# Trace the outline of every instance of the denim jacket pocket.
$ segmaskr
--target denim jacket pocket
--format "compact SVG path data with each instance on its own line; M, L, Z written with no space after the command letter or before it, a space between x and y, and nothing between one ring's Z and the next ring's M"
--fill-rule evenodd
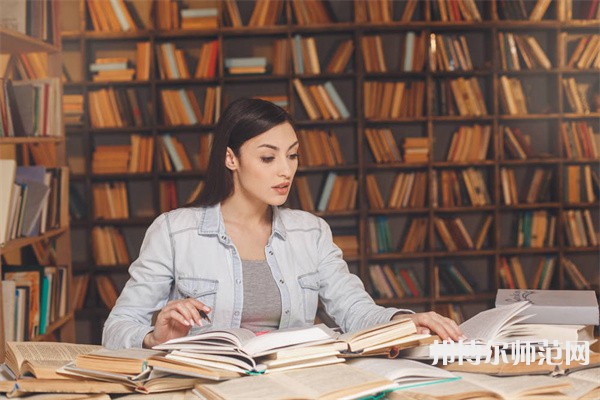
M211 320L214 318L216 302L216 296L219 284L218 280L195 278L179 278L177 282L177 289L183 298L194 298L211 308L211 312L208 314Z
M302 289L302 293L304 306L304 315L305 321L313 323L316 315L318 303L318 297L320 285L318 277L318 272L311 272L298 277L299 284Z

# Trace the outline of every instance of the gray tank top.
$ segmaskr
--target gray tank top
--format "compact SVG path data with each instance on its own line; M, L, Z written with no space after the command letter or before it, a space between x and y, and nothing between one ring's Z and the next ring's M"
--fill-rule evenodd
M282 309L281 294L273 277L269 266L266 260L242 260L243 284L243 299L244 297L241 323L241 327L256 332L278 329L280 321Z

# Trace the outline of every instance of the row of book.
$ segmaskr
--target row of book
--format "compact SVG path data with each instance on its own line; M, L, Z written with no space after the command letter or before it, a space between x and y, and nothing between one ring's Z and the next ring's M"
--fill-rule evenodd
M427 189L427 172L406 172L408 173L399 172L394 179L387 202L385 202L381 193L374 174L367 174L366 178L367 198L371 209L387 209L418 208L425 207L426 203Z
M454 162L481 161L486 160L491 139L491 126L487 125L475 125L471 126L460 126L458 130L453 134L447 156L447 161Z
M563 32L564 41L566 47L570 41L578 41L566 64L567 68L588 69L593 68L597 69L600 68L600 34L586 35L569 35Z
M204 181L199 181L191 192L187 195L186 199L182 204L179 200L179 197L177 191L176 182L171 180L159 181L159 202L160 212L167 212L186 204L188 204L195 200L200 194L204 187Z
M47 78L47 79L28 81L13 81L5 79L0 79L0 137L29 136L63 136L62 126L61 99L60 81L56 78Z
M537 69L539 68L548 70L552 68L552 64L547 55L544 51L535 37L531 35L522 34L522 35L506 32L498 32L498 38L502 70L521 70L521 59L526 69Z
M66 267L60 266L18 266L2 265L2 302L4 321L4 336L6 341L25 341L30 340L39 335L43 335L50 324L66 315L68 308L67 284L68 276Z
M335 120L346 119L350 117L350 113L341 97L331 82L327 81L323 84L305 85L298 79L293 79L293 85L310 120L316 120L320 119L329 120Z
M464 267L455 265L453 262L449 264L443 264L434 266L433 274L434 276L434 293L436 297L445 295L474 294L479 287L473 278Z
M563 78L562 82L567 102L571 111L578 114L590 114L592 109L588 101L588 97L591 84L589 83L578 83L574 77L569 78ZM598 112L598 110L594 108L594 112Z
M334 172L329 172L324 182L320 197L315 205L312 197L307 179L304 176L296 177L295 184L298 204L302 210L309 211L332 212L354 210L356 206L356 198L358 190L358 183L354 175L339 175Z
M474 68L468 44L465 35L444 35L431 33L429 37L429 61L431 71L472 71ZM425 38L423 35L423 46L426 46Z
M393 252L396 247L401 253L417 253L423 251L425 247L429 230L427 218L412 218L404 235L395 247L392 242L388 217L377 217L368 219L369 241L369 248L372 254ZM484 221L474 242L460 218L434 218L434 223L436 230L444 245L449 251L465 250L472 249L478 250L482 248L488 235L493 220L492 216L488 216Z
M156 45L156 54L160 79L191 79L192 77L196 79L213 79L216 75L217 63L219 48L218 41L214 40L205 43L201 45L197 64L193 76L189 69L184 50L176 48L174 43L168 42Z
M191 160L187 153L183 144L175 137L169 134L159 135L159 152L160 154L158 166L159 170L168 172L175 171L189 171L193 169L203 171L207 170L210 151L212 145L213 135L211 134L199 135L199 142L198 151Z
M96 183L92 185L93 204L94 218L99 219L125 219L129 218L129 208L126 184L125 182L105 182L103 183Z
M583 210L566 210L563 214L563 222L566 234L566 241L569 246L576 247L598 246L598 230L594 225L594 221L589 209Z
M412 268L398 268L385 264L373 264L369 266L369 274L376 293L375 297L383 299L404 298L419 298L425 296L425 292Z
M469 71L474 69L465 35L453 36L431 33L428 47L425 32L418 34L410 31L401 35L400 60L398 70L407 72L424 70L427 51L431 71ZM208 41L201 46L194 74L190 71L186 53L183 49L177 49L174 43L167 42L155 46L160 79L213 79L216 75L219 41ZM273 41L272 74L281 75L289 73L291 57L295 74L320 74L321 68L315 38L296 35L290 39L277 39ZM523 67L530 69L538 68L551 69L552 63L534 36L500 32L498 36L502 70L519 70ZM98 73L92 77L94 82L107 82L121 80L149 80L151 60L150 42L137 42L136 69L130 68L127 57L99 58L88 67L91 73ZM21 79L39 79L47 77L47 53L29 53L8 58L9 65L4 67L7 74L16 69ZM567 66L582 69L599 68L600 58L598 49L600 42L599 35L589 35L582 38L570 56ZM367 73L383 73L388 71L381 35L361 37L363 64ZM324 70L329 73L339 73L346 69L353 52L353 40L340 41ZM237 65L237 58L229 57L225 59L226 71L232 74L251 73L267 73L268 57L247 57L261 65ZM566 36L565 40L575 40Z
M539 167L535 167L531 179L527 179L528 184L522 188L528 190L520 196L519 195L515 169L502 167L500 173L502 193L502 197L505 205L515 205L523 203L528 204L532 204L549 199L550 187L552 180L553 174L552 170Z
M220 116L221 108L221 86L211 86L201 90L187 89L165 89L160 91L159 94L163 108L163 115L164 123L169 126L190 125L201 124L210 125L216 122ZM203 94L204 95L203 106L199 101Z
M555 239L556 223L557 219L555 215L551 215L547 210L537 210L535 211L525 211L520 214L517 221L517 247L530 248L536 248L553 247L555 243Z
M365 81L363 87L364 116L368 119L390 119L416 117L424 117L425 81L392 82L372 81Z
M567 203L573 204L585 202L590 203L596 202L598 198L597 193L600 193L600 182L597 171L592 170L592 166L588 165L567 165L565 173L564 198Z
M600 132L594 132L593 127L584 121L574 121L572 122L563 122L560 126L560 132L565 156L572 159L589 158L596 158L600 157Z
M297 133L299 144L300 166L328 166L343 165L345 162L338 138L333 130L327 131L319 129L300 129Z
M149 22L158 30L187 29L209 29L217 27L219 23L236 28L245 27L259 27L285 24L284 1L274 1L262 0L256 1L249 16L242 16L236 0L223 1L221 22L218 16L219 11L216 7L184 8L183 4L175 0L158 0L151 5L133 6L125 2L111 2L111 6L105 8L99 0L88 0L87 4L93 30L103 32L128 31L153 28L144 24L138 14L145 13L153 15L153 20ZM354 0L354 22L390 23L394 21L410 22L416 14L427 15L432 21L453 22L458 21L473 22L482 21L482 13L476 0L437 0L421 3L417 0L410 0L399 3L388 0L373 2L362 0ZM308 2L294 0L290 2L290 22L302 26L327 24L337 22L337 18L327 1L317 0ZM547 0L538 0L534 3L521 0L506 0L498 3L495 13L502 19L511 20L528 20L534 22L544 20L551 2ZM559 1L556 13L558 20L585 19L598 19L600 14L594 1L582 3L567 1ZM153 8L148 12L149 7Z
M518 257L515 256L507 258L501 256L498 268L502 287L509 289L540 289L545 290L549 289L553 276L557 261L556 257L547 256L541 257L537 265L534 276L528 284ZM570 271L566 266L567 263L563 262L565 266L565 271ZM567 276L571 273L567 272ZM570 264L574 266L571 262Z
M0 77L13 80L35 80L48 78L48 53L40 52L30 52L32 53L9 54L4 54L0 55Z
M95 226L91 231L92 247L95 264L101 266L129 265L130 260L125 238L122 233L116 228L112 226Z
M2 173L1 178L3 191L0 200L0 243L5 243L10 240L22 237L36 236L49 230L68 226L68 199L69 175L67 167L49 168L42 166L17 166L15 160L8 159L0 161Z
M431 140L426 137L407 137L402 140L402 155L398 148L396 141L390 129L365 129L365 136L376 163L380 164L385 163L398 163L403 161L407 163L423 163L429 161L429 155Z
M132 88L109 88L90 91L88 94L88 106L90 123L93 128L140 127L149 125L152 121L150 108L148 98L143 91Z

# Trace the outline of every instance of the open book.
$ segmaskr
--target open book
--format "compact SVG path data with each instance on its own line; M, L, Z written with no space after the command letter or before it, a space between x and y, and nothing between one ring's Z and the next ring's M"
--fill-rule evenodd
M347 363L353 367L380 375L396 382L402 388L406 388L434 384L456 380L460 378L449 372L439 368L421 362L405 359L388 359L376 357L368 357L364 358L357 358L349 360Z
M511 330L514 325L527 319L530 316L518 316L520 312L530 306L528 302L513 303L515 304L495 308L484 311L471 318L460 325L461 329L468 340L457 343L441 343L428 345L402 351L400 356L417 359L428 359L441 358L440 354L445 354L456 357L471 358L479 357L485 359L491 352L491 345L498 343L504 343L510 340L512 335ZM522 335L529 333L521 331Z
M362 397L392 389L397 386L393 381L378 375L344 364L334 364L320 367L300 369L258 376L244 377L239 379L216 383L196 385L195 389L201 397L211 400L256 398L265 400L306 399L319 399L326 400L356 398Z
M393 358L397 355L399 350L418 346L426 343L432 336L428 334L416 334L417 330L415 325L412 320L408 319L402 320L395 320L370 327L357 332L340 335L338 341L347 345L347 348L342 350L343 356L357 356L386 355Z
M479 374L459 373L460 380L396 391L387 395L389 399L398 400L417 399L440 400L494 399L517 399L522 400L533 399L540 399L549 400L555 398L563 400L570 399L561 393L572 388L571 383L546 376L532 376L524 375L512 377L493 377Z
M74 360L78 355L92 352L101 348L102 346L77 344L48 342L7 342L5 362L7 366L12 372L15 378L19 378L25 376L31 376L41 379L65 379L65 377L60 375L55 372L56 369Z
M323 325L310 326L312 327L279 330L256 336L252 331L245 329L235 329L210 331L191 336L174 339L153 348L159 350L170 350L168 355L149 357L148 364L157 370L215 380L221 380L239 377L252 371L264 372L268 367L260 361L265 358L270 368L293 368L320 365L340 362L336 356L340 353L336 347L322 345L334 343L337 336L335 332ZM301 347L302 351L292 351Z

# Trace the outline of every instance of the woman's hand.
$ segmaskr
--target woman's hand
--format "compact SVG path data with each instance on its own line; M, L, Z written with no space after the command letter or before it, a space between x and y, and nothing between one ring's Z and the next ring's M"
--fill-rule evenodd
M415 324L417 328L417 333L422 334L427 334L431 332L438 335L443 340L451 339L455 341L467 339L462 332L457 324L452 319L444 317L437 313L432 311L412 314L398 314L393 317L393 319L411 319Z
M194 324L202 327L201 312L207 315L211 311L210 307L195 299L189 298L188 299L176 300L169 302L159 313L156 320L154 330L146 335L143 342L144 347L149 348L175 338L186 336Z

